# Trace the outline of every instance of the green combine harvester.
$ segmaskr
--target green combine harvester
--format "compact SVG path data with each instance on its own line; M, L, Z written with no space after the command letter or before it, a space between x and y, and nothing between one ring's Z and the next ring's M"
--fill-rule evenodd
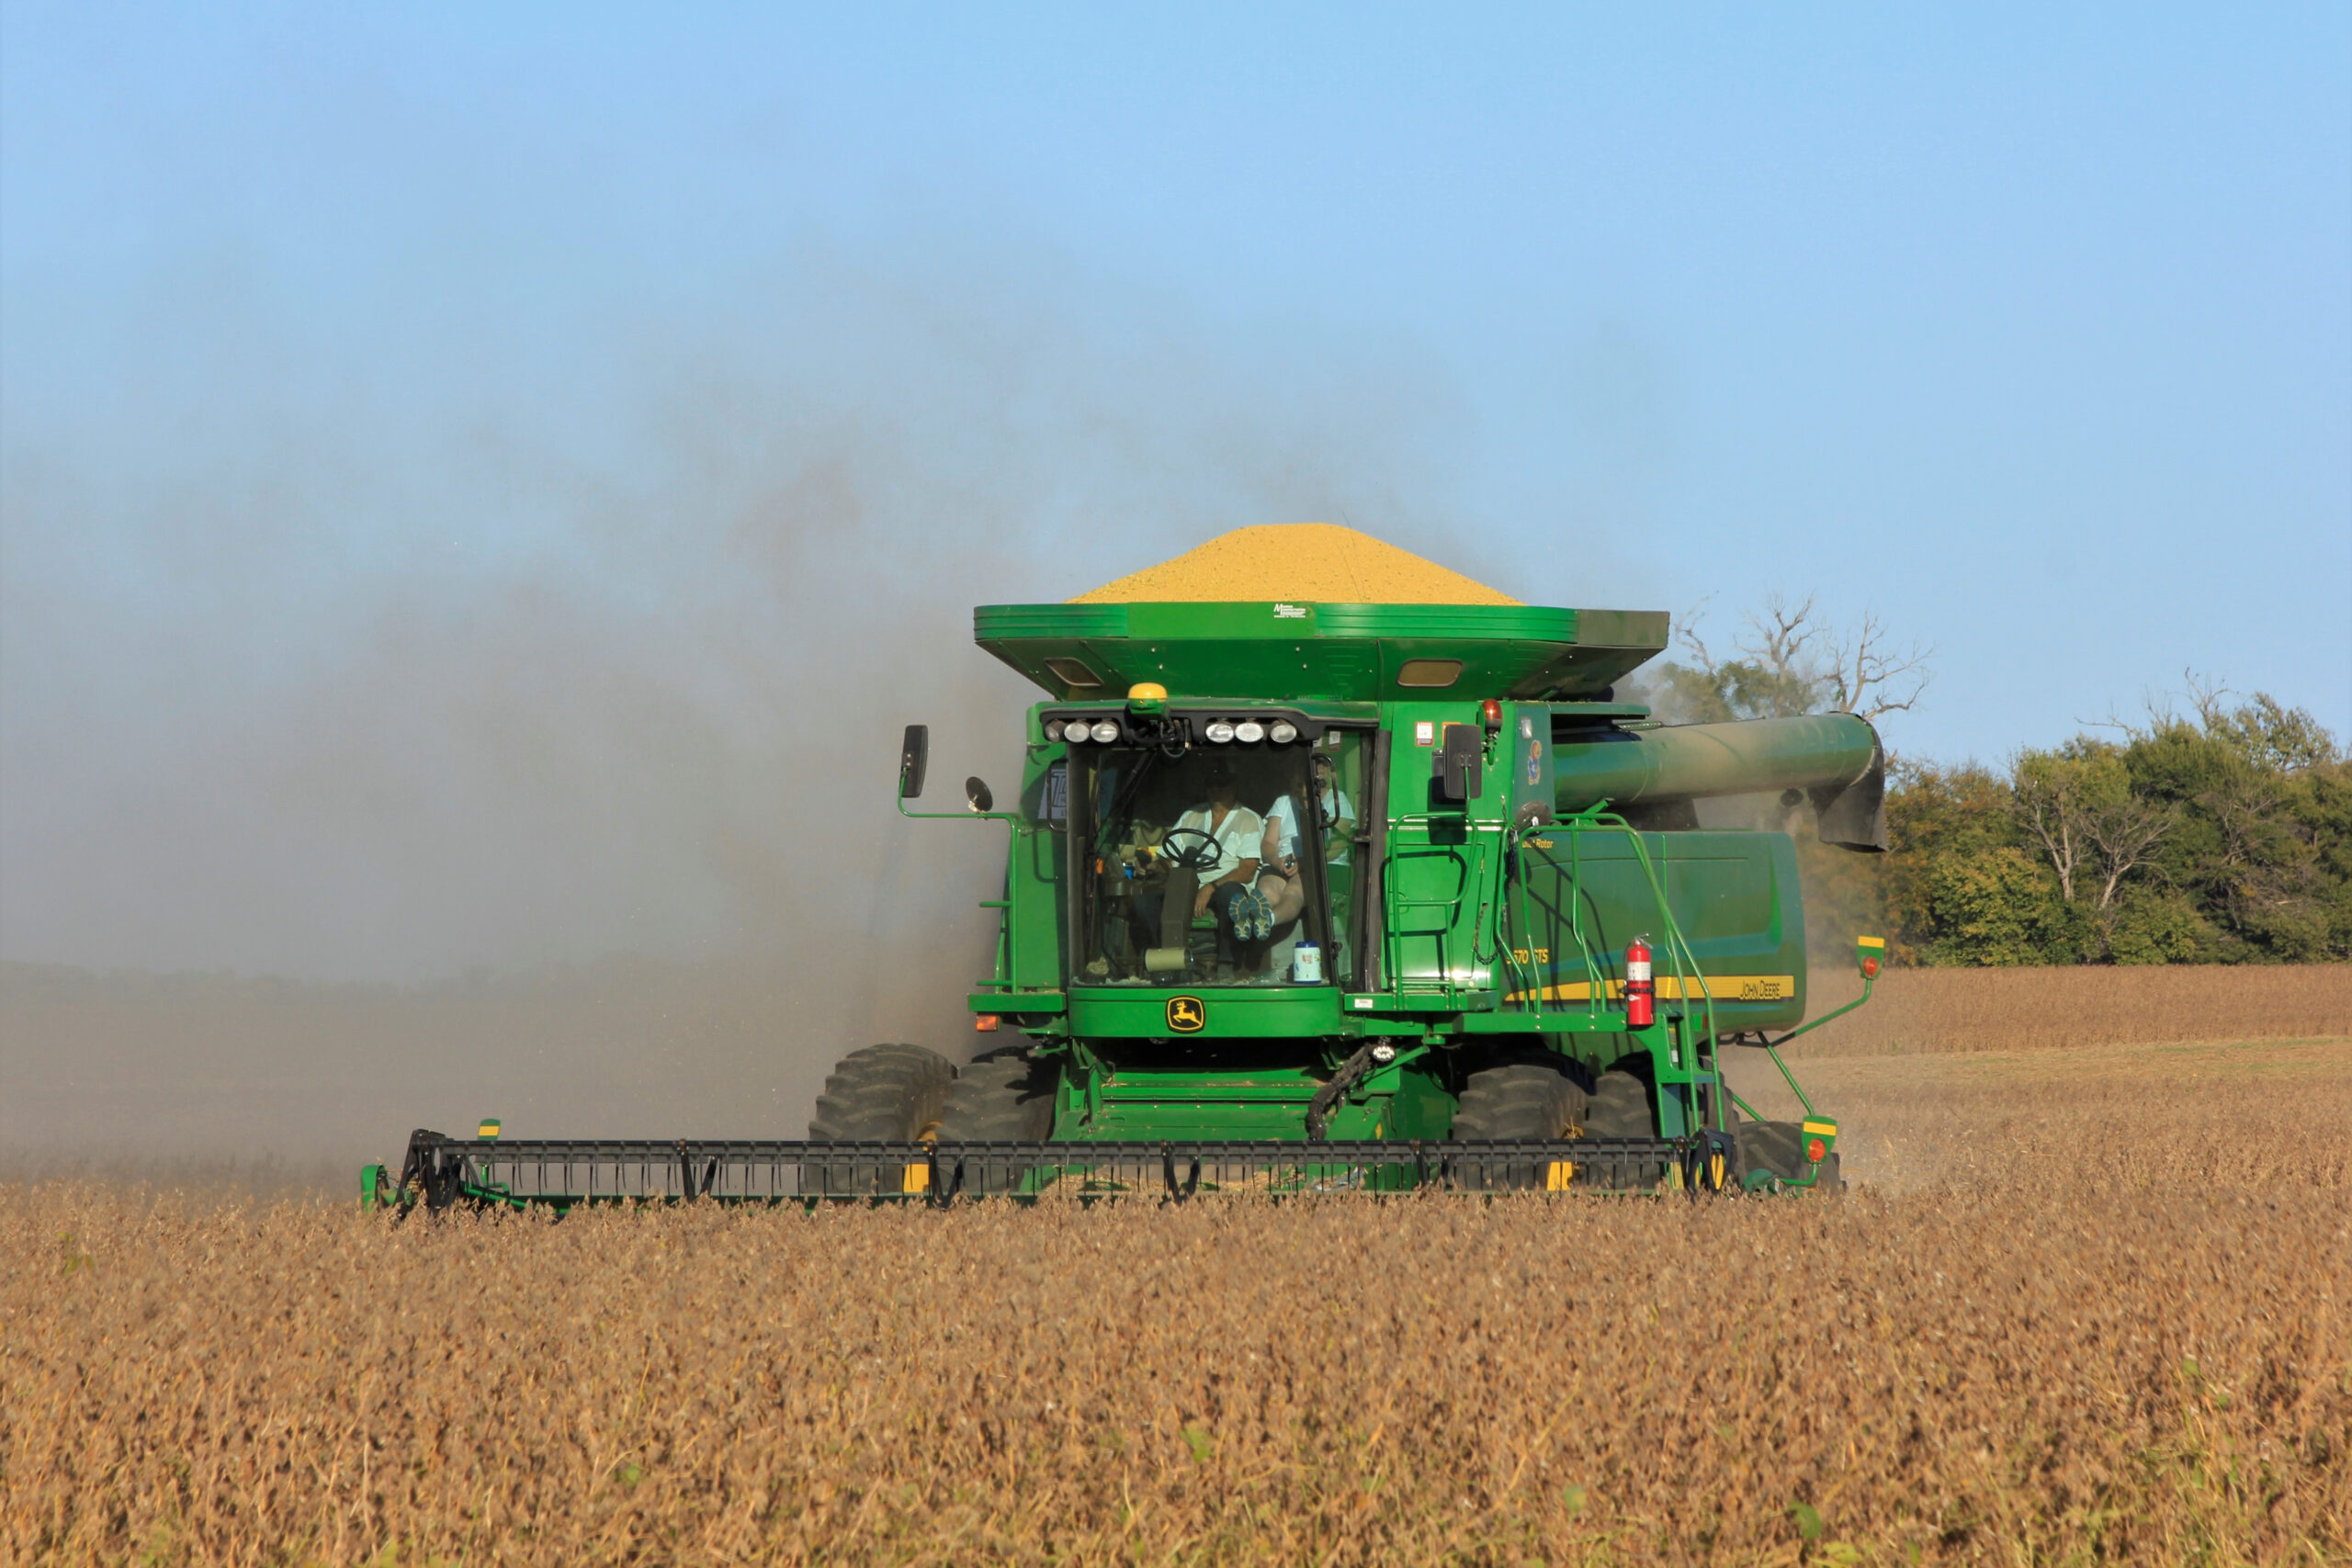
M1727 1052L1774 1047L1868 999L1883 946L1860 939L1860 997L1807 1026L1807 953L1795 846L1785 833L1702 829L1695 801L1769 792L1811 804L1822 841L1861 852L1884 850L1883 753L1871 725L1850 715L1663 727L1613 687L1668 645L1665 614L1535 607L1495 603L1120 602L981 606L975 640L1048 694L1027 712L1019 792L1004 810L975 778L964 811L923 812L928 731L908 728L897 781L902 813L1003 824L1010 835L994 972L968 1005L989 1047L964 1065L922 1044L878 1044L850 1053L828 1079L805 1140L562 1141L414 1134L401 1168L368 1168L365 1199L405 1206L710 1199L751 1201L1250 1191L1838 1190L1837 1131L1780 1064L1806 1116L1795 1122L1760 1118L1724 1082Z

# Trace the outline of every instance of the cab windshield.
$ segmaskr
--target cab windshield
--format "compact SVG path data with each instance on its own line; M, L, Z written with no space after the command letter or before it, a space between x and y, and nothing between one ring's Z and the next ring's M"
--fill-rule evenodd
M1178 752L1128 748L1074 748L1069 765L1069 821L1085 838L1079 861L1077 984L1097 986L1167 987L1329 985L1345 974L1356 816L1358 739L1335 730L1317 742L1279 746L1194 746Z

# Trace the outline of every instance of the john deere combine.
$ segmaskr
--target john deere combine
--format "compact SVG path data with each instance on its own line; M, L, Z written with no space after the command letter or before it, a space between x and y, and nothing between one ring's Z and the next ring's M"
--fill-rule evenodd
M922 1044L879 1044L850 1053L829 1078L805 1140L568 1143L415 1134L403 1168L369 1168L370 1201L509 1203L702 1198L743 1201L1223 1190L1836 1189L1836 1122L1758 1118L1724 1083L1726 1053L1784 1043L1805 1018L1808 966L1796 855L1787 834L1702 829L1696 800L1767 792L1810 802L1822 840L1859 852L1883 850L1883 754L1870 725L1848 715L1664 728L1612 688L1667 645L1665 614L1481 604L1291 602L1085 603L981 606L976 641L1048 694L1027 713L1020 784L1005 810L973 779L965 811L923 812L927 731L909 727L897 781L901 812L1010 829L994 974L968 1001L987 1049L964 1065ZM1867 1001L1880 949L1862 938L1858 962Z

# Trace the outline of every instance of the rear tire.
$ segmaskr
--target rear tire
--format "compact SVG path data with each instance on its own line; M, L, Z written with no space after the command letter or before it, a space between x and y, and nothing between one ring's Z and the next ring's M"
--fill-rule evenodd
M1799 1121L1750 1121L1733 1112L1732 1128L1736 1154L1737 1174L1743 1188L1749 1172L1761 1171L1783 1182L1803 1181L1815 1170L1804 1156L1805 1137ZM1833 1152L1823 1160L1810 1187L1799 1190L1826 1197L1843 1190L1838 1156Z
M1640 1078L1628 1072L1614 1070L1601 1074L1597 1081L1584 1126L1587 1137L1618 1139L1645 1139L1657 1136L1657 1125L1646 1089Z
M852 1052L838 1064L819 1098L808 1128L809 1140L822 1142L912 1142L932 1134L940 1120L956 1070L940 1054L914 1043L884 1043ZM904 1190L904 1164L860 1167L838 1164L821 1168L822 1190L829 1193L895 1193Z
M961 1069L949 1089L938 1127L942 1143L1033 1143L1046 1141L1052 1134L1058 1075L1051 1063L1030 1061L1025 1047L1007 1047L975 1059ZM1017 1191L1031 1167L967 1156L962 1190L976 1192Z
M1522 1059L1475 1072L1466 1079L1449 1136L1454 1140L1559 1139L1575 1135L1584 1125L1589 1103L1584 1090L1568 1076L1564 1063ZM1543 1190L1547 1182L1544 1161L1496 1160L1476 1168L1457 1168L1457 1179L1464 1186L1485 1190Z

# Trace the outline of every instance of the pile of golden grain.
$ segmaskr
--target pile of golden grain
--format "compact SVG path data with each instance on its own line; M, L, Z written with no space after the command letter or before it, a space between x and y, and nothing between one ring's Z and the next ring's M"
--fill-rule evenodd
M1190 551L1073 598L1072 604L1148 602L1266 602L1277 600L1356 604L1518 604L1517 601L1466 577L1351 527L1328 524L1252 525L1230 531Z
M0 1560L28 1562L2340 1562L2352 1548L2352 1046L2101 1056L2077 1076L1881 1060L1837 1065L1852 1137L1951 1143L1928 1178L1821 1201L1431 1200L758 1213L709 1209L392 1224L342 1207L239 1208L88 1185L0 1188Z

